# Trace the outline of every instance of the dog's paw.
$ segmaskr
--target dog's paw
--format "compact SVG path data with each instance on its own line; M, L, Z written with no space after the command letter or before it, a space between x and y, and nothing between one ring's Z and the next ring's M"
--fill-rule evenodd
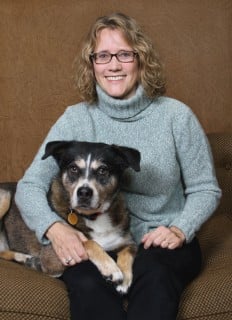
M127 294L128 290L130 286L130 283L129 285L124 283L122 283L118 285L117 284L116 289L119 294L123 295Z
M104 279L108 282L110 282L116 285L117 285L123 282L123 275L121 271L120 270L118 271L113 272L108 275L103 275Z
M41 262L39 257L32 256L28 256L28 257L25 262L25 264L26 266L38 271L42 271L41 266Z
M122 272L114 261L113 262L109 264L104 266L104 269L101 270L102 276L107 280L105 281L111 282L117 285L123 282L123 274Z
M118 284L116 287L117 292L121 294L121 295L125 295L128 291L130 286L131 286L132 280L132 275L124 275L124 279L123 279L122 283Z

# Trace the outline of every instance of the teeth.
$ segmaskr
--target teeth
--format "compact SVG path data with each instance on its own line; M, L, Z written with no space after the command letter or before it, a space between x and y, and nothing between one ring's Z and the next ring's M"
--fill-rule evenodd
M123 76L111 76L106 78L109 80L122 80L123 78Z

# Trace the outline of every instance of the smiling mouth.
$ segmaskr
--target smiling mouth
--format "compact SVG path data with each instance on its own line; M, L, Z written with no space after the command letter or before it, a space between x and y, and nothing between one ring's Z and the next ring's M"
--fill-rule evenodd
M106 76L107 80L114 81L116 81L124 79L125 76Z

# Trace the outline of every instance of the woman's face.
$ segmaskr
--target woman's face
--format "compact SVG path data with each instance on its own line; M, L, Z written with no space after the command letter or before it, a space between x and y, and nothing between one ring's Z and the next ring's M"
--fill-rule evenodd
M115 56L113 56L110 62L105 64L97 64L93 62L94 71L96 80L100 87L109 95L115 98L123 99L127 99L134 95L137 87L139 75L138 59L135 57L133 62L119 62ZM103 51L115 54L122 50L125 51L134 51L131 47L127 42L124 37L122 31L118 30L113 30L106 28L101 30L98 34L97 41L94 53L98 53Z

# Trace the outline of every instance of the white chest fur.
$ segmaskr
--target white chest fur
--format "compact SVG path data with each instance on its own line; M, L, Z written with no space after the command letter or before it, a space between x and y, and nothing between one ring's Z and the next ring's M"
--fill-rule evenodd
M107 213L105 213L101 215L95 220L86 220L86 225L92 229L93 231L90 232L91 237L107 251L110 251L115 249L128 242L130 242L130 236L122 237L122 233L119 227L116 227L112 225L110 218Z

